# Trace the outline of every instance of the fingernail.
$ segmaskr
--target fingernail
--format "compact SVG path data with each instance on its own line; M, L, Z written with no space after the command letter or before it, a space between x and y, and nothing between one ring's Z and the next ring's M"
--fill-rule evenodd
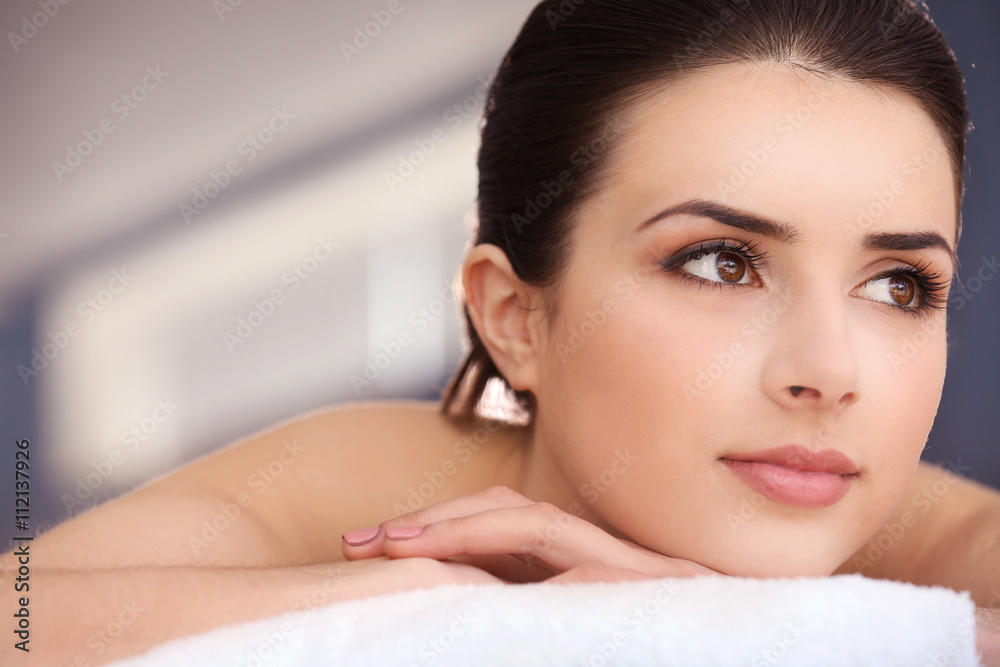
M385 538L392 540L404 540L413 538L421 534L423 527L387 527L385 530Z
M342 539L351 546L357 547L362 546L371 542L377 537L380 531L380 527L375 527L360 529L344 533Z

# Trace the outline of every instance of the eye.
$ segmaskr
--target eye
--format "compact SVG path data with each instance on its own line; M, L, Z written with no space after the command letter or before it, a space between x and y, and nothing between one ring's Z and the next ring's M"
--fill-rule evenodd
M861 297L886 304L910 315L924 316L936 310L942 311L946 310L950 281L944 273L930 271L927 265L899 267L882 273L863 284L859 289Z
M762 251L757 243L720 240L705 242L685 248L661 263L663 270L669 273L676 273L683 279L716 287L751 285L759 286L761 282L758 276L761 268L765 266L768 258L766 252Z
M711 282L735 285L750 284L753 271L750 260L744 256L736 249L726 247L715 249L711 248L698 250L691 254L679 267L683 271L692 276Z
M899 307L908 308L918 307L920 298L920 291L915 279L906 274L898 273L870 281L864 285L863 294L867 298Z

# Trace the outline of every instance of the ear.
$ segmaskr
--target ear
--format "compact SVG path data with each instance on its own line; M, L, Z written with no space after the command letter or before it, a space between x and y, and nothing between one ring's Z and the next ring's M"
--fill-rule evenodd
M462 276L467 307L471 321L497 368L514 390L536 390L538 377L537 358L538 334L537 289L522 282L516 275L505 253L497 246L490 244L479 244L472 249L463 265Z

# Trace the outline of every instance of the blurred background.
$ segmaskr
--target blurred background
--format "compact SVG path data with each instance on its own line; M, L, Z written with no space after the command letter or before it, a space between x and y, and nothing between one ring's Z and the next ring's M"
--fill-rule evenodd
M12 502L14 440L32 441L32 525L42 526L116 495L195 457L307 410L349 401L403 397L436 399L462 354L462 333L451 284L466 244L475 197L477 132L486 83L535 0L353 0L268 3L258 0L179 0L172 2L4 0L0 17L7 44L0 46L0 430L4 443L0 495ZM944 399L924 458L959 464L969 477L1000 487L1000 281L990 263L1000 252L1000 140L995 110L1000 106L1000 6L991 0L943 0L930 6L965 70L974 121L960 271L967 290L950 315L951 354Z

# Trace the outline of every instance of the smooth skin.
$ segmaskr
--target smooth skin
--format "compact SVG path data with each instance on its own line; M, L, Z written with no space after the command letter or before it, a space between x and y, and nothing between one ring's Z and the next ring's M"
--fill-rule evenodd
M891 277L907 267L938 275L946 290L954 269L956 192L946 154L924 162L914 178L909 161L941 147L934 124L913 101L900 94L821 77L792 65L716 67L655 92L628 114L607 180L578 213L567 272L553 294L520 282L500 249L485 245L471 250L462 271L471 318L495 362L514 388L533 391L540 407L532 428L480 423L453 425L428 404L345 406L287 422L84 514L44 534L31 547L38 664L86 657L93 664L128 655L167 639L297 608L442 583L605 581L714 573L745 576L863 574L969 590L980 607L1000 606L1000 493L918 461L939 403L946 362L945 312L925 306L916 286ZM729 455L791 443L841 450L862 470L846 496L828 508L802 508L770 500L763 503L721 461ZM713 202L784 225L783 239L687 212L642 225L663 210L694 200ZM127 599L147 610L110 644L90 641ZM740 187L721 188L750 154L774 137L779 146ZM940 236L946 246L901 250L870 242L876 234ZM894 204L868 224L857 215L897 178L905 183ZM980 612L979 646L990 662L998 660L996 617ZM899 364L892 355L919 331L928 342ZM16 562L7 556L1 596L8 609ZM261 487L250 479L278 459L284 471ZM728 349L733 357L712 382L697 382ZM882 531L898 523L906 528L873 558ZM810 111L789 136L779 121ZM80 619L71 600L86 600L93 613ZM766 255L756 266L730 246ZM598 309L607 317L576 337Z

